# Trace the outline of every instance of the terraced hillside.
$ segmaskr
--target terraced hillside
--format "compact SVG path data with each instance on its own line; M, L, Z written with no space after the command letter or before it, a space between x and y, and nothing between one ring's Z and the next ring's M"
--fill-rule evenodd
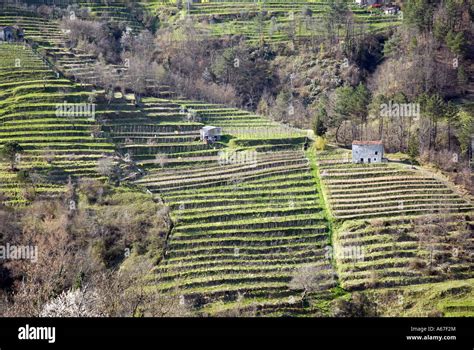
M456 280L449 280L441 282L411 285L403 287L396 287L373 290L374 294L374 299L384 315L394 317L400 316L423 317L429 316L462 317L474 317L474 279L470 279Z
M198 141L201 123L185 119L187 114L181 112L180 101L155 98L144 98L142 106L138 107L133 104L129 95L115 100L103 113L104 117L104 128L116 144L123 157L135 161L140 167L159 166L164 163L168 166L178 165L184 162L205 162L209 160L209 156L216 156L218 149L210 148Z
M44 20L28 10L6 10L0 14L0 25L18 24L25 29L28 45L0 44L0 145L17 140L25 149L18 162L19 169L28 171L32 178L26 181L0 163L0 190L9 204L26 204L31 197L30 189L46 199L64 190L69 177L101 178L96 169L98 159L118 153L132 170L125 179L145 188L170 207L174 227L167 241L165 257L146 279L148 290L178 293L181 302L202 315L320 315L321 305L346 292L362 290L381 294L387 290L414 296L425 295L430 288L438 292L439 310L448 315L471 315L473 306L470 299L445 297L458 287L470 294L473 289L473 202L442 177L426 170L397 162L374 164L350 164L349 152L338 148L316 153L317 167L313 162L310 134L275 122L251 112L204 102L178 99L165 86L161 97L145 97L136 105L134 96L117 93L110 103L101 103L102 92L92 90L97 78L93 69L98 57L67 48L67 39L57 20ZM250 41L266 40L277 43L311 36L327 4L323 2L217 2L193 3L189 15L195 18L201 28L215 35L229 34L246 36ZM107 17L137 30L141 28L119 0L107 3L78 1L95 18ZM395 16L371 15L367 10L351 6L356 21L365 22L372 31L399 24ZM63 103L94 104L96 117L59 115L56 108ZM219 126L223 131L223 138L211 145L200 141L200 129L205 125ZM162 5L176 7L174 2L150 1L147 6L152 12ZM310 278L314 287L309 292L300 281ZM127 72L122 66L110 66L111 72ZM301 14L306 9L313 11L311 16Z
M19 160L18 168L37 174L35 190L37 194L53 194L62 190L62 186L70 176L98 177L96 170L96 160L113 152L113 145L94 133L96 122L91 116L74 116L57 114L57 107L65 102L73 104L88 103L88 98L94 93L85 90L66 79L59 78L29 47L18 44L2 44L0 48L0 145L10 141L16 141L26 150ZM26 201L22 192L24 185L19 183L16 173L8 171L6 163L1 166L1 191L11 203L22 203Z
M127 6L127 2L123 1L92 1L78 0L74 2L79 8L83 8L87 9L88 15L94 18L100 18L105 19L109 22L123 23L126 26L131 30L137 32L143 29L143 25L133 15ZM134 4L134 6L141 6L138 4Z
M423 214L427 214L444 211L453 212L468 212L474 209L473 203L467 198L461 196L455 188L442 178L420 168L394 162L374 164L352 164L349 160L350 152L337 155L330 151L326 154L321 152L318 157L320 174L327 189L327 195L333 216L337 219L347 220L352 219Z
M127 114L106 113L106 128L119 147L119 151L134 160L146 170L146 175L133 181L160 195L171 208L175 226L169 239L165 259L156 269L156 276L150 276L150 288L164 291L177 289L186 304L204 313L221 314L238 310L251 310L260 314L283 313L308 313L312 308L301 301L301 289L290 287L290 282L299 267L313 266L320 275L320 291L315 294L322 298L330 297L329 289L335 285L332 268L325 256L325 248L328 243L328 225L320 206L308 160L301 149L305 139L300 131L286 129L260 116L235 109L193 101L146 98L141 108ZM204 123L188 120L189 114L201 121L235 131L235 135L226 134L221 141L210 146L199 141L199 130ZM259 133L248 134L250 119ZM122 111L127 103L122 101ZM266 134L261 133L265 127Z
M318 168L327 202L337 226L333 236L334 254L341 286L348 290L364 290L432 283L455 279L468 279L473 277L474 245L473 205L470 198L461 194L455 187L441 177L418 167L393 162L373 164L350 164L350 151L330 147L327 151L317 152Z
M140 183L160 192L174 210L176 225L169 242L165 263L157 269L165 283L157 285L161 289L179 288L186 301L196 307L206 306L203 311L214 313L244 305L257 304L258 309L282 311L301 308L300 291L292 291L288 286L297 268L308 264L322 267L321 273L326 275L320 286L324 291L333 286L331 271L324 257L324 248L327 244L327 225L318 204L307 162L301 152L290 151L258 155L258 162L253 166L237 165L206 167L199 169L179 169L161 172L156 179L149 175ZM217 301L221 302L216 305L208 305Z
M288 148L299 149L306 138L306 133L300 130L289 128L246 111L198 101L163 99L165 98L143 98L143 106L137 107L131 102L132 96L116 99L105 111L98 111L104 118L104 126L118 146L123 156L128 155L141 166L145 167L156 166L166 164L167 167L179 165L190 165L194 163L203 163L216 162L220 148L228 146L220 141L210 147L199 141L199 130L204 124L220 126L227 136L224 141L229 143L233 150L256 149L262 151L269 151Z
M60 19L48 19L40 17L37 13L24 9L20 9L16 7L6 7L0 13L0 26L17 25L23 29L25 34L25 39L33 45L37 51L51 63L51 68L56 70L68 78L87 84L97 84L98 80L97 74L95 70L95 65L97 62L97 57L79 49L69 47L67 43L68 39L67 34L60 26ZM91 9L92 19L99 18L106 15L108 20L115 20L122 24L124 30L129 27L132 31L140 29L139 22L128 17L124 18L118 15L114 17L115 9L117 5L111 4L110 9L111 13L108 16L106 11L107 7L96 4L100 9L96 16ZM124 65L108 65L105 69L117 77L128 70ZM120 4L122 11L124 11L124 4ZM76 18L80 18L79 13ZM93 4L89 4L94 8Z
M474 258L472 254L474 239L473 231L474 225L472 213L468 214L451 214L410 217L401 217L381 220L377 219L343 225L335 239L337 243L338 269L343 287L349 290L437 282L443 281L447 279L459 279L472 278ZM347 255L355 247L359 247L361 254L361 259L354 261L353 256Z
M321 35L323 28L323 13L328 9L328 3L324 1L220 1L208 1L197 3L192 3L188 11L187 6L183 6L180 16L189 15L199 23L199 28L206 31L215 36L230 35L239 35L245 37L251 42L259 42L263 40L266 42L277 43L287 42L294 38L299 39L306 39ZM400 18L396 15L385 15L382 11L376 10L371 11L366 8L360 7L350 2L349 7L354 16L355 23L362 23L368 30L375 31L383 30L400 24ZM154 1L143 4L152 11L159 11L164 7L168 6L174 11L172 2Z
M134 5L146 9L153 15L166 9L167 13L172 14L172 20L165 25L172 25L173 20L188 15L194 18L198 27L214 36L235 35L246 37L250 42L259 42L263 40L274 43L287 42L293 38L306 39L320 35L323 12L327 11L328 3L324 1L227 1L211 1L191 4L189 12L185 3L181 12L176 5L176 1L152 1L138 2ZM86 10L89 17L93 19L106 19L110 21L123 24L124 28L128 28L134 32L144 28L138 19L132 14L125 1L92 1L79 0L67 2L81 9L76 15L80 18L82 10ZM372 31L383 30L400 24L400 18L396 15L386 15L378 10L369 10L350 3L349 7L354 16L355 23L361 23L368 29ZM40 19L31 19L33 14L27 10L12 7L2 10L9 25L14 21L21 25L28 24L30 33L41 31L48 36L58 36L57 28L54 23L48 23L44 26L37 27L36 23L45 21ZM39 40L44 40L44 36L37 36ZM86 53L77 52L77 55L86 55ZM61 37L54 39L61 41Z
M60 30L56 21L46 19L40 17L35 13L27 9L15 7L2 7L0 14L0 26L18 25L24 30L25 38L35 41L38 45L39 48L51 48L62 43L64 37L62 32Z

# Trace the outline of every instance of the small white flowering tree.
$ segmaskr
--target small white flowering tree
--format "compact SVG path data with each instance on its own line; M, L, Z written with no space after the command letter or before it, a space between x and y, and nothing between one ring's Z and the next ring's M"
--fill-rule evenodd
M49 301L43 308L39 316L42 317L102 317L107 316L100 309L100 299L97 293L86 289L78 289L65 291L57 297Z

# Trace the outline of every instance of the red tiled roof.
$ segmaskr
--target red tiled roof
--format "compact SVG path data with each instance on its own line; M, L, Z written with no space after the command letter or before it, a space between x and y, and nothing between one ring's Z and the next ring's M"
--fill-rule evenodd
M361 141L355 140L351 143L354 145L381 145L383 144L382 141Z

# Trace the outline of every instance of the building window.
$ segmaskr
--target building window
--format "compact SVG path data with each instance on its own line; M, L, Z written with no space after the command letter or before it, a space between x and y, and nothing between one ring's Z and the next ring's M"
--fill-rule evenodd
M375 151L375 155L378 155L378 151Z

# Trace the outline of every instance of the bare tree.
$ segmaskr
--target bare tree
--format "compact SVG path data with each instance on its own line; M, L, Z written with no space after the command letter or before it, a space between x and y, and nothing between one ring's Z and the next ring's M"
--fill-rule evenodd
M155 281L149 279L149 284L145 283L144 279L152 273L153 265L151 261L144 257L130 257L130 262L126 263L118 272L106 272L95 277L94 284L99 292L100 304L105 307L104 311L108 316L127 317L135 317L139 316L156 317L166 317L189 316L190 312L177 289L162 291L159 288L160 278L157 274ZM179 282L179 279L174 281Z
M302 290L302 294L301 296L302 300L305 300L309 293L315 292L327 288L328 277L329 279L328 272L332 271L332 266L328 265L305 265L295 270L295 271L289 285L290 289L297 290Z

